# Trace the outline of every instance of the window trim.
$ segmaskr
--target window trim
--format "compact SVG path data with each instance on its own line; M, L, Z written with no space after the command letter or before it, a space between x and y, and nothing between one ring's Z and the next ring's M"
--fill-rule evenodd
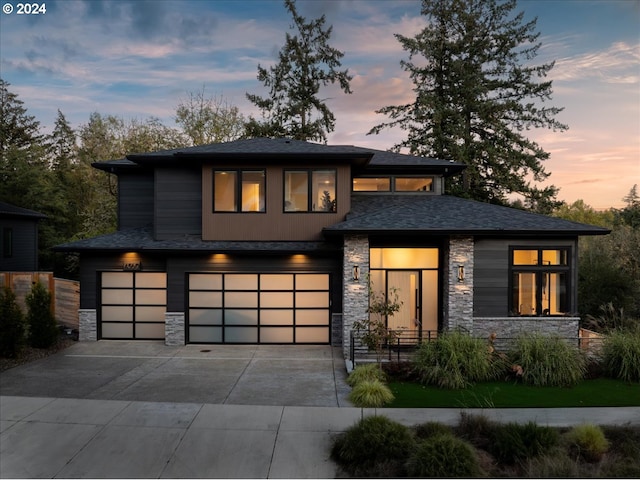
M283 193L282 202L282 211L286 214L336 214L338 210L338 173L336 168L293 168L289 169L283 169L283 174L282 189ZM312 203L313 192L313 174L319 172L332 172L334 176L335 201L335 206L334 210L312 210L313 202ZM302 211L286 210L285 204L286 200L285 192L287 183L287 173L292 173L294 172L303 172L307 173L307 210Z
M212 168L212 213L217 214L265 214L267 210L267 174L266 169L262 168ZM260 172L263 174L264 182L264 191L262 197L264 204L264 208L261 210L254 210L246 211L242 210L242 197L243 175L245 173L250 173L252 172ZM216 210L215 197L215 190L216 172L232 172L236 174L235 185L235 198L236 210Z
M572 282L572 247L568 246L541 246L519 245L509 245L508 296L508 311L511 316L526 318L547 317L565 317L571 314L573 307ZM545 274L565 274L566 280L566 307L564 312L555 314L545 314L542 302L543 281ZM517 305L514 305L514 276L521 273L535 274L536 299L535 297L537 313L530 315L519 314ZM514 252L517 250L531 250L537 252L537 263L534 265L514 265ZM550 250L564 251L566 256L566 264L550 265L543 264L543 252Z

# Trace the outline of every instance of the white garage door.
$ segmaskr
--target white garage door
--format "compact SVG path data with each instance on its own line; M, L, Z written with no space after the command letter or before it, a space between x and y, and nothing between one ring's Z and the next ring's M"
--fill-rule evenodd
M281 274L265 273L246 274L228 273L193 273L188 275L188 342L193 343L225 343L328 344L330 340L330 275L314 273L285 273Z
M166 274L162 272L102 272L101 277L100 338L107 339L165 339L166 288Z

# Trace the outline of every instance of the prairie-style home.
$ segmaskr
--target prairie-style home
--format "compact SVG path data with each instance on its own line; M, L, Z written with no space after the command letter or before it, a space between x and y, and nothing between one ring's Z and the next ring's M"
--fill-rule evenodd
M257 138L152 153L128 155L125 159L94 163L96 168L118 175L118 228L116 233L57 246L58 251L79 252L81 285L80 340L117 339L162 339L168 344L330 344L343 347L346 355L353 321L366 319L370 287L379 292L397 291L403 306L387 323L415 340L460 326L475 336L510 335L527 330L540 330L578 337L577 287L577 248L579 236L607 234L607 229L445 195L445 181L465 169L463 164L351 146L324 145L294 140Z

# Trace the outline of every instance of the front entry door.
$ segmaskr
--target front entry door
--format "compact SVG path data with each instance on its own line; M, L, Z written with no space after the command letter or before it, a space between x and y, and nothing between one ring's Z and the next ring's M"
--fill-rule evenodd
M392 300L394 296L393 289L398 295L398 299L401 304L400 310L392 316L388 318L388 329L402 331L402 336L415 337L419 337L421 319L420 296L420 271L387 271L387 299Z
M435 335L438 328L438 287L436 270L387 270L387 296L388 300L393 300L393 290L395 289L398 295L398 299L402 304L399 311L388 318L387 325L392 330L402 330L402 336L416 339Z

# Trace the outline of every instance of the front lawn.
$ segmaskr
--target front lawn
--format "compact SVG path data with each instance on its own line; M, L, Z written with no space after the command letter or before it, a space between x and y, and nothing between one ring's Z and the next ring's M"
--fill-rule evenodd
M394 401L386 407L393 408L467 408L552 407L608 407L640 406L640 383L629 384L618 380L600 378L583 381L573 388L553 387L535 387L513 382L495 382L479 383L472 387L460 390L450 390L408 382L393 381L388 384L395 397Z

